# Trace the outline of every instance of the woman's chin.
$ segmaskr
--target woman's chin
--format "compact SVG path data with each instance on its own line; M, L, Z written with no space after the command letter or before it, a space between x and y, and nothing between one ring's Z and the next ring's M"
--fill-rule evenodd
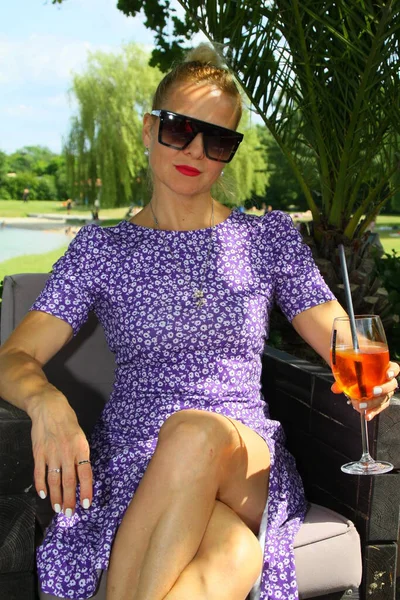
M203 195L208 192L210 193L210 186L202 186L195 182L191 181L174 181L172 182L165 182L164 185L171 191L175 194L182 196L194 196Z

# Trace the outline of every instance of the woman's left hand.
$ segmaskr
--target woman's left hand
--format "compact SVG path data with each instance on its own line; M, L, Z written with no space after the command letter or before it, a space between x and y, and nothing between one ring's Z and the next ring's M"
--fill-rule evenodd
M387 372L387 381L384 383L374 388L374 397L366 401L359 402L359 401L351 399L352 406L358 411L361 412L366 408L366 417L369 421L389 406L391 398L399 387L398 382L396 378L399 376L400 370L399 364L390 361ZM335 382L331 388L333 393L342 393L339 385Z

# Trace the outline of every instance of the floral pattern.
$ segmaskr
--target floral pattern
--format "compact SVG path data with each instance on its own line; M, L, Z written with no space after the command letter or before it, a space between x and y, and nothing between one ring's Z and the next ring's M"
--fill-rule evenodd
M303 243L289 216L277 210L260 218L234 211L226 220L214 227L209 265L205 273L211 230L177 231L152 230L126 221L106 229L91 224L81 229L65 254L55 265L45 288L31 309L47 312L68 322L76 335L92 309L97 314L117 363L114 389L90 438L94 485L94 500L88 511L80 508L78 488L76 511L70 519L61 513L55 516L37 553L39 580L43 591L63 598L86 599L95 593L100 570L108 568L112 543L121 520L154 452L160 427L174 412L191 408L219 413L240 421L260 434L267 441L271 455L269 495L259 539L264 549L264 568L252 594L254 600L298 599L292 543L305 512L303 489L292 458L285 448L284 434L279 423L269 419L268 409L260 390L261 357L268 330L269 313L275 300L289 319L308 308L334 299L313 262L310 250ZM203 280L206 304L199 309L192 294Z

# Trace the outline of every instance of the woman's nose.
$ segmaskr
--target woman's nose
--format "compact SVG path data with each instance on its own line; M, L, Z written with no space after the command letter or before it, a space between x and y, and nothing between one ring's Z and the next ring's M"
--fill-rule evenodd
M183 151L187 155L189 155L196 159L200 159L204 157L204 149L203 134L199 132L192 141Z

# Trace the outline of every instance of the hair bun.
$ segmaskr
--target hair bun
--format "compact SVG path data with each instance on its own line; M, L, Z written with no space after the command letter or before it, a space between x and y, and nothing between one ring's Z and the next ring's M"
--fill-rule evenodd
M207 64L221 69L226 68L223 60L217 52L214 47L206 43L201 43L196 47L189 51L185 58L184 62L198 62L203 64Z

